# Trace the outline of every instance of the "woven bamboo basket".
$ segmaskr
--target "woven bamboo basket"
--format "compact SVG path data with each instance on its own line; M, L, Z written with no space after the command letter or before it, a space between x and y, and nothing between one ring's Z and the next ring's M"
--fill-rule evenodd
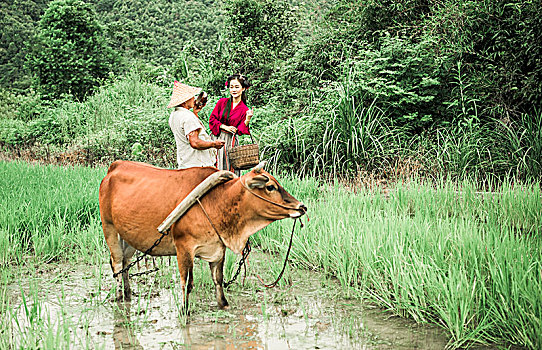
M239 170L244 170L249 169L259 164L259 148L258 144L254 144L242 145L233 147L228 151L230 163L234 169Z

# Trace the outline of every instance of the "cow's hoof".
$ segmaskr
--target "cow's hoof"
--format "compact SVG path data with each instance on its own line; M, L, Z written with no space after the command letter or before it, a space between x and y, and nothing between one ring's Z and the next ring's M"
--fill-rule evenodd
M222 310L228 310L230 307L227 301L226 301L222 303L219 303L218 306L221 311Z
M189 319L191 312L190 310L182 309L180 311L180 316L187 318L185 319L187 320Z

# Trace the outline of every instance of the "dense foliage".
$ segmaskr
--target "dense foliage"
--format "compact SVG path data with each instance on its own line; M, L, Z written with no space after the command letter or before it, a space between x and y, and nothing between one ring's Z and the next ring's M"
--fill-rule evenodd
M28 39L34 36L36 32L37 24L46 7L49 0L14 0L0 2L0 86L15 89L24 89L30 85L30 73L24 69L25 57L27 53L25 47L28 43Z
M101 27L91 6L80 0L57 0L52 2L40 20L39 31L31 45L31 49L28 55L28 65L37 78L37 89L45 96L49 98L58 98L65 94L70 94L81 100L91 93L109 74L112 70L116 60L116 55L106 41Z
M542 151L540 132L542 121L542 46L537 39L542 33L541 7L538 1L438 1L412 0L397 2L388 0L288 1L248 0L170 2L162 0L150 3L136 0L125 2L98 0L86 2L95 11L104 35L122 60L114 67L120 71L88 102L80 104L67 98L46 103L38 92L20 93L38 70L23 70L23 58L47 54L47 49L29 51L42 35L21 21L36 22L48 5L47 1L18 0L1 7L7 25L2 31L2 50L14 53L2 61L2 121L0 141L5 150L40 149L45 146L57 153L85 152L92 161L134 156L130 151L135 143L141 144L143 151L137 152L137 159L166 165L171 139L168 135L166 105L171 81L175 79L203 87L215 99L227 95L223 84L227 75L238 72L248 75L254 85L249 91L249 102L257 108L252 129L260 141L264 154L275 166L304 175L350 175L368 172L387 179L414 175L489 178L515 177L529 179L542 177ZM125 105L125 92L135 101ZM58 86L69 86L69 77L58 76L66 82ZM56 51L68 44L63 38L62 45L54 45Z

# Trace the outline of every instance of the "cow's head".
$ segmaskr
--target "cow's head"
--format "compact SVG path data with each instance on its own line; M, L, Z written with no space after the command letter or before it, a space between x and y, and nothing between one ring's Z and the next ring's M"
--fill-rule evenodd
M280 219L289 217L293 218L297 218L305 214L307 207L301 202L296 199L291 195L280 185L276 179L263 169L265 162L261 162L248 173L243 176L241 180L248 191L255 196L254 203L258 203L258 207L262 209L269 218L274 219Z

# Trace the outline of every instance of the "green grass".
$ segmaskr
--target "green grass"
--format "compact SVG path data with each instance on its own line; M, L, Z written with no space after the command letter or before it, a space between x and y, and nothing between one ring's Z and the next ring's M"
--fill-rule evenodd
M396 185L387 199L379 193L360 188L354 193L339 185L322 185L313 179L300 180L290 176L279 176L280 183L295 196L307 204L309 221L304 217L305 228L295 231L291 260L295 266L318 270L337 279L341 286L343 295L368 300L401 316L440 325L450 334L450 347L466 346L472 342L515 344L534 349L542 348L542 249L540 244L542 224L542 193L539 184L502 184L495 193L479 193L472 182L455 183L444 181L427 184L420 180ZM0 306L3 315L13 312L6 290L8 284L18 280L18 268L25 266L49 267L58 262L76 261L100 266L107 261L107 251L99 223L97 187L105 173L103 168L41 166L15 162L0 162L0 281ZM47 310L40 310L40 294L26 293L28 302L22 304L27 321L41 324L37 337L23 332L18 335L19 343L35 347L52 348L73 342L64 330L71 327L68 321L47 322ZM253 237L255 245L272 252L273 260L262 276L266 282L271 281L280 271L292 224L289 219L273 224ZM196 268L196 285L209 290L206 299L214 299L207 265ZM148 299L155 288L151 282L146 293L131 306L141 309L143 323ZM226 280L232 276L237 266L237 257L228 253L225 270ZM1 329L14 330L12 320L0 317ZM156 276L161 287L171 284L171 276ZM292 279L289 268L280 286L288 286ZM10 344L10 333L3 333L0 344ZM100 271L94 274L109 274L109 270Z
M292 256L294 262L302 266L319 270L338 279L344 292L354 297L365 298L401 316L410 317L418 321L437 323L450 333L452 347L464 346L468 342L507 342L535 349L542 348L542 249L540 245L542 224L542 195L539 184L525 185L503 185L497 193L477 193L473 184L465 182L457 186L447 181L435 186L417 182L396 186L387 200L381 194L362 190L355 195L338 186L324 187L318 200L308 202L310 220L305 227L295 233ZM265 250L285 252L291 223L283 221L257 234L255 239ZM302 181L294 192L305 192Z
M34 165L18 162L0 162L0 237L0 268L15 263L21 263L27 257L33 257L42 262L48 262L59 259L77 259L104 251L103 237L99 233L101 229L98 204L98 186L106 171L102 168L43 166Z

